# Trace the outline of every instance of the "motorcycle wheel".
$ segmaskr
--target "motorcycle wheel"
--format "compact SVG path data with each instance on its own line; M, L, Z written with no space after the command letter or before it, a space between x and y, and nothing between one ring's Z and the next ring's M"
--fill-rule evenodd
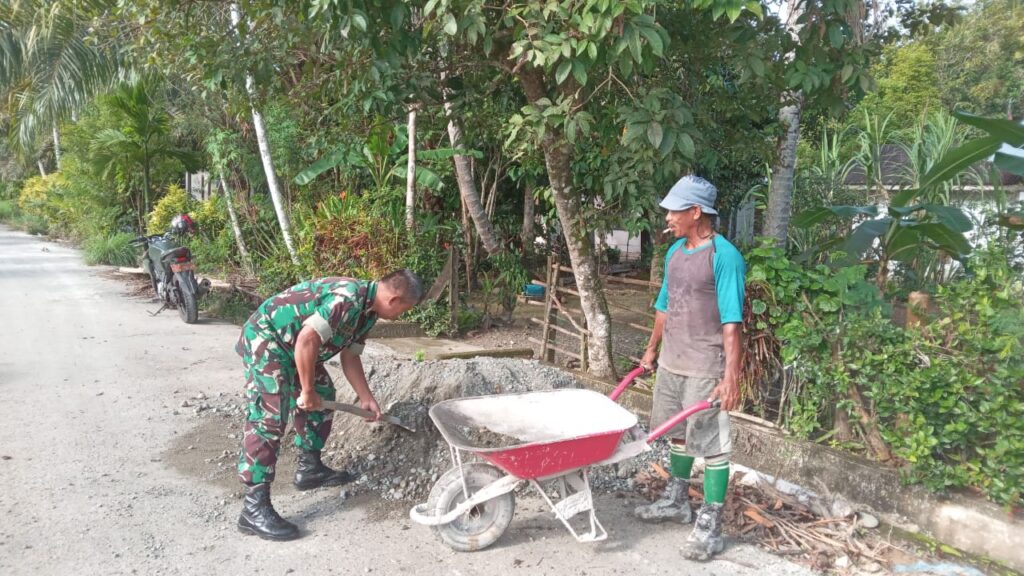
M177 308L180 318L187 324L192 324L197 322L198 318L198 311L196 295L190 290L184 289L175 281L175 290L177 294Z

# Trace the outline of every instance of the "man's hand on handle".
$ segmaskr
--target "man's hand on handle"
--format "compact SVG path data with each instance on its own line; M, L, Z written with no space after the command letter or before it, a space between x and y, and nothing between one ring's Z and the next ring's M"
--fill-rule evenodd
M653 370L658 356L658 352L656 348L654 349L647 349L644 354L641 360L640 365L646 371L644 372L649 372Z
M322 397L314 390L303 390L300 393L296 403L298 408L308 412L319 411L322 407Z
M727 411L733 410L738 407L740 398L738 382L735 376L726 375L714 389L711 394L709 400L719 399L721 403L721 409Z
M380 420L381 416L381 410L375 399L371 395L367 400L360 399L360 407L365 410L372 412L376 415L372 418L367 418L366 421L371 422Z

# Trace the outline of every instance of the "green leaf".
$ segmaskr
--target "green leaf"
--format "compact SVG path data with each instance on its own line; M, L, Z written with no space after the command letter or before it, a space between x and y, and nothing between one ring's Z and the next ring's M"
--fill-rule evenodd
M641 46L639 33L635 33L629 37L628 43L628 47L633 59L637 63L642 63L642 46Z
M750 56L747 61L750 68L752 72L758 76L763 76L765 72L765 68L763 60L755 56Z
M368 20L366 14L358 10L354 10L351 16L352 22L354 26L362 32L366 32L367 30Z
M961 209L955 206L939 205L922 205L921 208L936 218L937 222L945 225L952 230L959 232L965 232L970 231L973 227L971 220L967 217Z
M423 15L426 17L433 13L434 10L437 6L440 0L429 0L424 7L423 11Z
M953 112L953 116L965 123L981 129L998 138L1003 142L1015 147L1024 146L1024 126L1015 121L1004 119L997 119L985 118L957 110Z
M458 24L456 19L454 15L450 13L446 13L444 18L445 20L444 29L443 27L444 32L450 36L454 36L458 31Z
M859 259L872 245L874 241L885 233L893 222L891 218L886 217L878 219L866 221L860 224L843 243L843 249L847 254L849 259L854 260Z
M692 138L689 134L683 133L685 134L680 135L678 145L679 149L683 156L689 159L693 159L695 156L695 144Z
M581 86L586 86L588 78L586 67L582 61L578 60L572 60L572 73L577 82Z
M398 3L393 6L390 15L390 21L392 28L397 30L401 28L405 20L405 5Z
M751 301L751 312L758 315L763 314L767 310L767 306L765 302L756 298Z
M572 66L572 62L568 60L563 60L559 65L556 70L555 77L557 84L562 84L568 76L571 71Z
M793 225L802 228L806 228L820 223L831 217L836 216L843 218L851 218L857 216L869 216L873 217L878 215L878 208L875 206L858 206L836 205L824 207L813 208L803 212L793 219Z
M1004 143L998 136L988 136L970 141L947 153L928 171L922 179L920 189L925 190L952 178L975 163L983 160L994 153Z
M730 6L726 8L726 13L729 19L730 23L735 21L739 16L742 12L742 6Z
M828 26L828 34L830 42L833 48L838 50L842 47L845 41L845 37L841 25L837 23L833 23Z
M316 177L325 172L346 161L349 155L348 148L339 148L328 155L315 162L301 171L293 178L293 182L298 185L305 185L313 181Z
M851 77L854 71L854 67L850 64L845 64L841 71L841 81L844 83L848 81Z
M997 168L1005 172L1018 175L1024 175L1024 157L1015 155L996 152L994 159L994 163Z
M908 261L913 259L921 249L921 241L920 236L914 227L900 227L894 233L886 246L886 252L890 259L901 261Z
M894 207L901 207L905 206L917 196L920 190L916 189L908 189L900 192L893 196L890 202L890 210Z
M645 27L640 29L640 33L648 42L651 47L653 54L658 57L663 57L664 44L657 30L655 29Z
M663 138L663 130L662 125L658 122L654 121L649 124L646 131L647 137L652 146L659 149Z
M914 226L915 230L935 242L939 248L957 257L965 256L971 252L971 246L963 234L940 223L928 223Z

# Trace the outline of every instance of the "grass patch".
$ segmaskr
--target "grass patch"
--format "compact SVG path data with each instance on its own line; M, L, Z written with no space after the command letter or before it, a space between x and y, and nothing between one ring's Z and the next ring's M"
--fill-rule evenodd
M49 227L47 222L44 218L33 215L21 214L15 216L12 222L15 226L26 231L28 233L34 235L46 235L49 231Z
M256 308L245 295L233 291L212 291L200 301L201 308L207 314L241 326L250 316Z
M105 264L116 266L133 267L137 265L138 257L138 249L130 244L134 236L128 233L117 233L112 235L90 237L83 243L84 258L86 263L90 265Z

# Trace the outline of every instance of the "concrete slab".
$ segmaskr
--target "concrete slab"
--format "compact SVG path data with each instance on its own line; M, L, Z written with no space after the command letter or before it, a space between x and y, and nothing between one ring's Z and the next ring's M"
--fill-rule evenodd
M376 340L376 343L390 348L398 358L428 360L440 360L458 358L466 359L477 357L505 357L532 358L534 351L530 348L516 348L488 349L458 341L439 338L421 337L401 337Z

